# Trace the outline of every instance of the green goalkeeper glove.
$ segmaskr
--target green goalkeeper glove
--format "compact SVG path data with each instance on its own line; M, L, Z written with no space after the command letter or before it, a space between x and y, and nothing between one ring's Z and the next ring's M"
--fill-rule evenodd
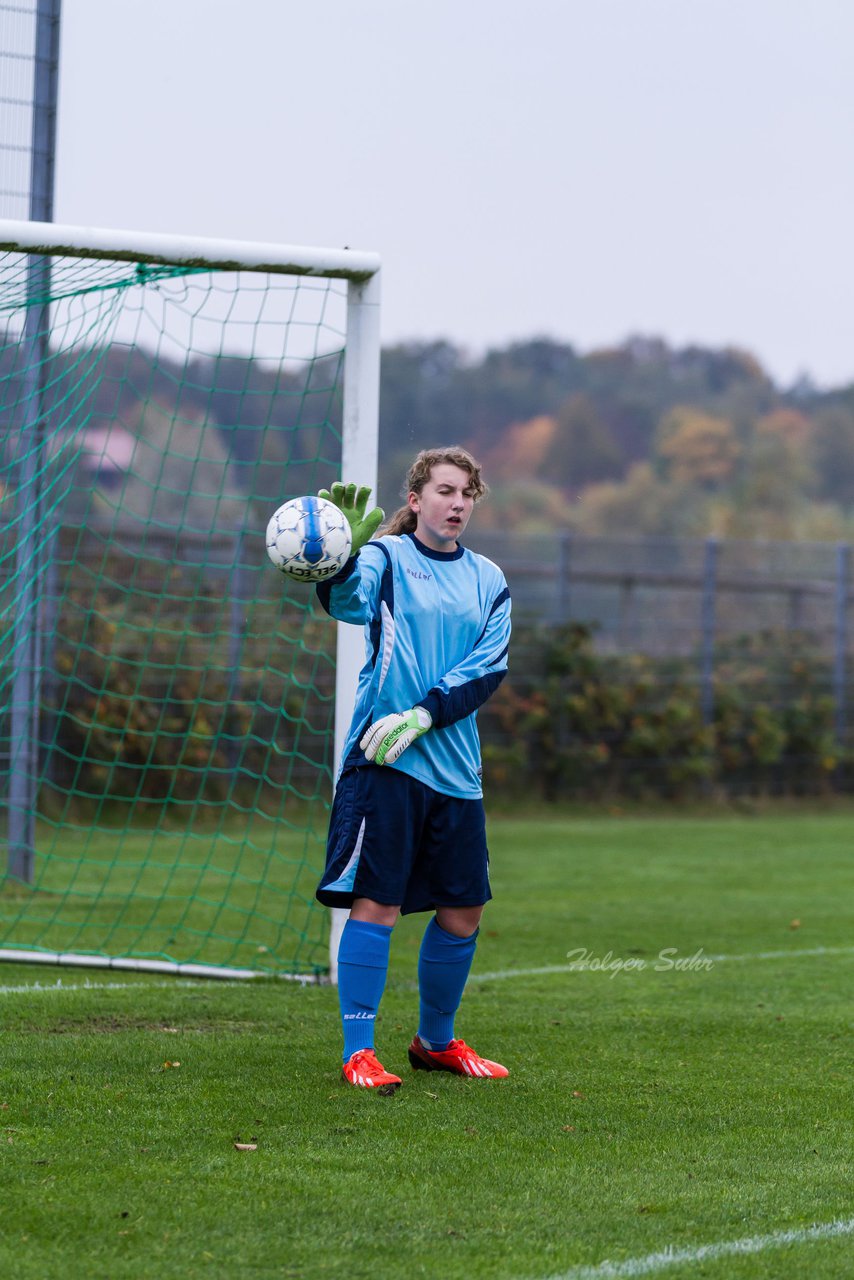
M432 725L432 717L426 709L419 706L402 713L394 713L381 718L370 726L362 738L359 744L367 759L379 765L393 764L414 741L428 731Z
M352 537L352 556L357 555L362 548L374 535L384 517L383 509L377 507L366 515L367 502L371 494L371 488L336 482L331 485L331 490L321 489L318 496L331 502L341 510L350 524Z

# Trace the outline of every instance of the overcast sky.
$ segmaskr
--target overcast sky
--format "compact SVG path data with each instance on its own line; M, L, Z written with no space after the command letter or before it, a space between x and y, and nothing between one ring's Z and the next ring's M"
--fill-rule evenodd
M447 337L477 355L489 346L546 334L585 351L641 332L674 342L747 347L785 385L805 371L823 385L854 381L854 75L853 0L327 0L63 0L56 221L377 250L383 258L383 341Z

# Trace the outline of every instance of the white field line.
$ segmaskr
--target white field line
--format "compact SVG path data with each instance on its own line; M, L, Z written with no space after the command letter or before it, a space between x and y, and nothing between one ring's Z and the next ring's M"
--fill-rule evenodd
M24 992L37 995L60 994L77 991L96 990L104 991L137 989L141 990L166 989L182 987L199 989L200 980L184 979L177 979L153 982L105 982L89 981L69 983L59 979L49 984L37 982L0 986L0 995L12 995ZM217 987L236 988L246 989L245 982L217 981Z
M702 960L714 963L768 961L836 955L854 955L854 946L842 946L840 947L819 947L808 949L769 951L755 953L707 955L702 952ZM503 970L469 975L468 984L503 980L521 977L549 975L579 972L583 966L576 962L572 964Z
M36 994L46 994L88 990L171 989L178 987L198 988L203 979L182 979L176 978L163 981L151 982L100 982L88 980L73 984L59 979L52 983L35 982L0 986L0 995L13 995L23 991ZM714 963L764 961L832 955L854 955L854 946L841 947L821 947L788 951L769 951L756 953L708 955L701 958ZM576 964L504 970L470 975L467 983L480 983L532 976L550 975L576 972L580 967ZM246 983L239 981L218 981L217 986L221 988L246 988Z
M688 1265L711 1261L730 1256L753 1254L788 1245L809 1243L854 1234L854 1217L804 1228L797 1228L744 1238L676 1250L671 1248L641 1257L613 1262L607 1260L595 1265L578 1267L549 1278L549 1280L629 1280L634 1277L646 1276L674 1265Z

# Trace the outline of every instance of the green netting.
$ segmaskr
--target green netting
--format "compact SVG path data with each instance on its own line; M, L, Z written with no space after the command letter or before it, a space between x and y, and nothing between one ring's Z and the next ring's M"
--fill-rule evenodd
M59 953L308 974L326 968L325 913L313 904L331 793L334 631L309 590L279 578L266 558L263 530L279 502L329 483L338 473L346 284L322 280L57 258L47 261L6 254L0 260L0 830L6 873L0 893L0 950L46 956Z

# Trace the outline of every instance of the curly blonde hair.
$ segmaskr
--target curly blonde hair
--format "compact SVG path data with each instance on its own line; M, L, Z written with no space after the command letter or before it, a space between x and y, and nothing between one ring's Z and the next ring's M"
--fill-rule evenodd
M455 445L419 451L408 471L402 492L406 496L413 492L419 495L429 480L435 466L446 464L455 466L467 472L470 477L470 487L476 503L487 495L488 487L481 477L481 464L463 447ZM414 532L417 525L417 514L406 504L395 511L381 529L378 536L395 535Z

